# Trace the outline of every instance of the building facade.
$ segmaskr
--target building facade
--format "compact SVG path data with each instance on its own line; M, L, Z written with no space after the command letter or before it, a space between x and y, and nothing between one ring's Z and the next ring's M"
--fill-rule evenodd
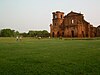
M96 37L97 35L97 28L95 27L85 20L83 14L74 12L72 11L66 15L64 17L64 13L59 11L54 12L52 13L53 15L52 24L50 24L50 33L51 37ZM98 26L98 30L99 32L99 28ZM98 34L99 36L99 33Z

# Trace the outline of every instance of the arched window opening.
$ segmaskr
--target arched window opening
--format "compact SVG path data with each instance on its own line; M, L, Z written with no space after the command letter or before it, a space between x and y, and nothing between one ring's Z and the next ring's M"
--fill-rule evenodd
M57 15L55 15L55 18L57 18Z
M74 20L71 20L72 25L74 22Z
M62 16L61 14L61 18L64 18Z

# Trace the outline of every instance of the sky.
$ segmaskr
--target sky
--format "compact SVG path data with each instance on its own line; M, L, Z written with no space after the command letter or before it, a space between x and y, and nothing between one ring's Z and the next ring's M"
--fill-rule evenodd
M30 30L45 30L50 31L50 27L49 26L52 22L52 12L60 11L65 13L66 16L70 11L72 11L84 14L85 20L89 22L94 26L97 27L99 24L100 26L100 0L0 0L0 29L8 28L21 32L28 32Z

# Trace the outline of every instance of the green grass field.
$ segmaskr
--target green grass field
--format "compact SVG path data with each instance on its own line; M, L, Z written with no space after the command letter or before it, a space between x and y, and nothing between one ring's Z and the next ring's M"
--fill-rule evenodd
M70 40L48 39L40 39L27 38L23 38L21 42L16 40L15 38L0 38L0 75L100 75L100 40Z

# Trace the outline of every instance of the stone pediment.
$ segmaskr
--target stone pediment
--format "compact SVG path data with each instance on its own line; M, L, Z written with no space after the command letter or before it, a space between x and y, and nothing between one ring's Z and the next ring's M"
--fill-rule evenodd
M84 14L78 13L72 11L66 15L65 16L65 17L72 16L82 15Z

